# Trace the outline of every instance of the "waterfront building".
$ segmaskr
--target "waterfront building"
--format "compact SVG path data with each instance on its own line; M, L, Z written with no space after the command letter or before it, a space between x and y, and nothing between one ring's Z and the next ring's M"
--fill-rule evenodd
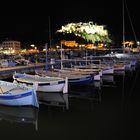
M21 42L19 41L10 40L8 41L3 41L0 46L0 52L7 54L16 54L20 52L21 50Z

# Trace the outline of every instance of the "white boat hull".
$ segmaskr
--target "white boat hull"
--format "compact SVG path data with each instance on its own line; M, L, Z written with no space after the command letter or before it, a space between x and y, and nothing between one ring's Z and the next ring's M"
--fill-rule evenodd
M44 86L46 85L42 86L38 86L37 91L46 92L63 92L63 89L65 84L63 83L61 84L52 85L48 85Z
M38 108L39 106L35 90L32 88L26 87L22 85L22 87L17 84L12 83L3 81L0 81L0 104L4 105L13 106L33 106Z
M3 99L1 95L0 98L0 104L12 106L25 106L23 105L27 106L30 105L28 106L34 105L33 99L33 95L32 94L25 97L17 98L15 96L15 100L14 98L13 100L14 96L13 97L11 96L5 96ZM19 96L18 94L17 96Z
M48 77L42 77L33 75L19 74L19 78L18 75L18 74L14 76L14 81L20 83L30 86L36 85L36 91L41 92L60 92L67 93L68 91L67 86L68 88L67 77L66 79L62 78Z
M100 74L96 74L95 76L94 74L94 80L96 81L100 81L101 79L101 78Z
M114 72L114 68L107 68L109 69L104 69L102 70L102 74L113 74Z

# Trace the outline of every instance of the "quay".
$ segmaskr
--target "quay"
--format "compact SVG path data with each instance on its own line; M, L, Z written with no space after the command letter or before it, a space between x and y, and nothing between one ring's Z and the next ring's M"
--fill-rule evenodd
M35 63L33 64L28 65L22 66L24 65L20 66L8 67L1 68L0 71L0 79L6 79L12 77L12 76L15 72L26 73L34 73L35 71L36 70L42 68L42 69L45 68L45 63Z

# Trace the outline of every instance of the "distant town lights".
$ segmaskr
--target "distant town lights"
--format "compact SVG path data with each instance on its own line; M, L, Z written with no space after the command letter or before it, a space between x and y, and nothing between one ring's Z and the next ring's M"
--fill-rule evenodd
M33 44L30 45L31 47L35 47L35 45Z
M137 41L137 45L140 45L140 41Z
M109 35L107 29L106 30L104 25L101 25L93 24L93 22L84 23L80 22L81 23L69 23L64 26L61 26L63 27L59 30L56 31L62 33L67 33L71 34L72 33L76 36L78 36L84 39L93 43L98 42L96 41L105 42L111 42L111 38L110 40Z

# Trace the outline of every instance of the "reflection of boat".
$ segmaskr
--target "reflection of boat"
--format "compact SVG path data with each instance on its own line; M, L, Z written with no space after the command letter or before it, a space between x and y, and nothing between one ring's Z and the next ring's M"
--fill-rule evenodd
M13 106L30 106L39 107L38 101L37 99L36 92L33 88L25 86L26 85L18 84L14 83L5 81L0 81L0 104L4 105Z
M102 78L102 86L113 86L114 87L115 86L115 82L114 75L103 75Z
M38 130L38 111L40 111L36 108L30 107L19 107L3 106L4 105L0 106L0 119L1 121L4 120L11 122L24 123L33 124L35 125L35 129Z
M108 82L114 82L114 75L103 75L102 78L103 81Z

